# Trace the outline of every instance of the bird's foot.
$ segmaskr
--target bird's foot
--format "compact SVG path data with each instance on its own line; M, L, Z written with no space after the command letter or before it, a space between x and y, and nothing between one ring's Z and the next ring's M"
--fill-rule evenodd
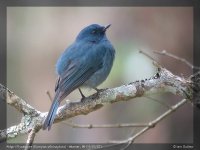
M80 102L84 102L85 98L84 96L84 98L82 97L80 101Z
M98 92L96 93L99 93L107 89L104 89L92 88Z
M95 94L98 98L99 97L101 92L105 91L105 90L108 88L104 89L92 88L97 91Z

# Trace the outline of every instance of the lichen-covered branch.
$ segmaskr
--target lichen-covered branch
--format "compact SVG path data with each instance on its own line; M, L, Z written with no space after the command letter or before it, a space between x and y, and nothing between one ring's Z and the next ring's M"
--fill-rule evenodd
M27 105L26 101L19 97L11 91L2 85L0 83L0 98L4 99L5 101L6 99L7 104L12 106L13 107L14 107L20 112L24 114L38 115L39 113L39 111L38 111L34 108L28 104Z
M99 109L105 105L114 103L120 101L125 101L133 99L137 97L147 96L153 93L168 92L178 95L185 99L188 99L192 101L193 97L192 96L192 81L188 79L182 78L173 74L165 68L158 68L158 71L155 75L148 79L137 81L124 85L115 88L107 89L103 90L88 97L83 100L83 101L70 103L69 101L64 105L59 107L56 118L54 123L59 122L78 115L85 115L98 109ZM7 94L7 103L12 106L16 108L16 109L24 114L20 124L16 125L4 130L0 131L0 139L5 139L7 136L7 139L13 138L21 134L27 134L34 131L34 134L39 131L42 127L43 121L47 114L47 112L41 112L35 109L24 101L24 100L20 98L0 84L0 98L5 99Z
M28 136L26 145L25 150L27 150L31 149L31 147L34 141L34 139L36 135L37 129L35 126L33 129L32 128Z

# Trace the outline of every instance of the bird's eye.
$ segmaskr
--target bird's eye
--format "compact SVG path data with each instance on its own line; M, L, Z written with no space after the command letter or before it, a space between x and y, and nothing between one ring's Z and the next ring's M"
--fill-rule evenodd
M92 30L91 34L92 32L92 34L96 34L96 30Z

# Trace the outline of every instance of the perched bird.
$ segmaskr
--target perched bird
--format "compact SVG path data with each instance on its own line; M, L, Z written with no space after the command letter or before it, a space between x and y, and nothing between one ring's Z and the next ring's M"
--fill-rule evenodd
M106 30L111 26L109 25L105 26L101 26L97 24L93 24L88 26L81 30L73 44L68 47L59 58L56 65L56 71L58 75L58 79L55 88L55 96L48 114L43 124L44 131L47 127L49 131L55 119L57 110L61 101L73 91L78 88L80 92L83 100L84 96L80 89L83 86L92 88L97 90L99 90L95 88L100 84L106 79L110 72L112 67L115 55L115 50L112 45L109 41L106 36Z

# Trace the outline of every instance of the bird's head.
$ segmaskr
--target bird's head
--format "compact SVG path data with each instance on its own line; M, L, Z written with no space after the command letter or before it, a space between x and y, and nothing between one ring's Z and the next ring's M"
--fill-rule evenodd
M93 24L91 25L90 25L81 30L76 39L76 41L81 41L90 42L97 43L103 39L106 38L105 33L107 29L111 26L110 24L106 26L101 26L97 24Z

